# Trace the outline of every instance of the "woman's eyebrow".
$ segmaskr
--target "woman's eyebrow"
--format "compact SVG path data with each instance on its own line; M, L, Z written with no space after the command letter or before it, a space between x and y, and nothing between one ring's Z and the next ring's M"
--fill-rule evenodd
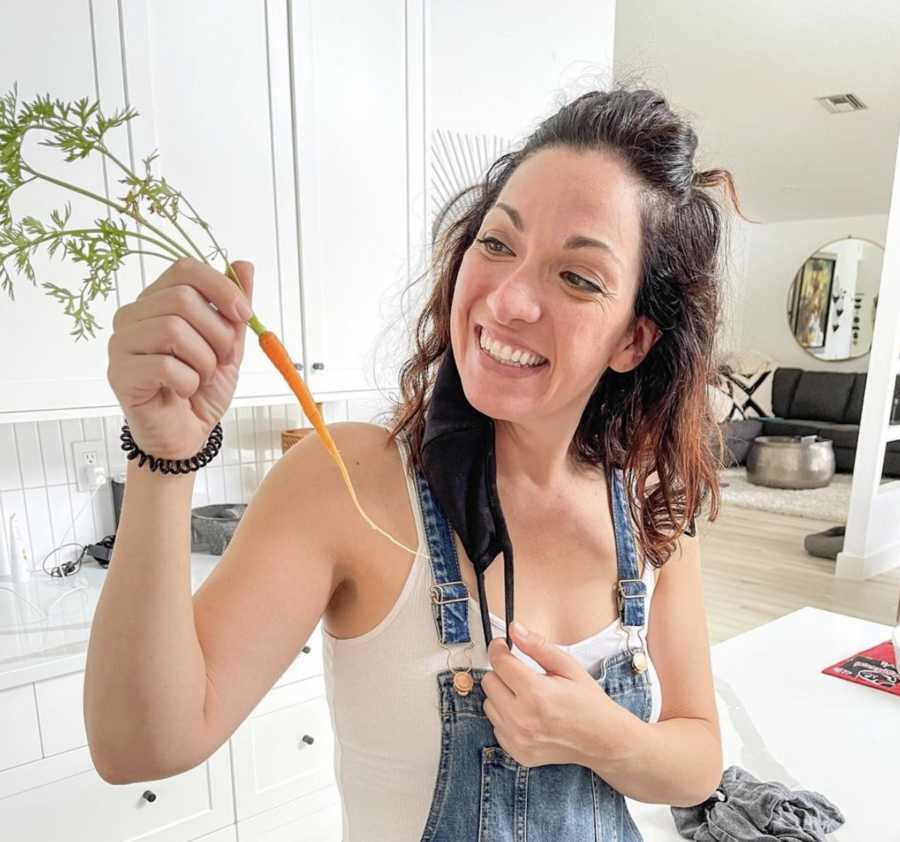
M622 262L608 243L585 235L571 235L564 244L563 248L568 250L589 247L598 248L607 252L622 267ZM525 228L521 215L516 209L502 202L496 202L489 210L495 207L505 211L518 231L524 232Z

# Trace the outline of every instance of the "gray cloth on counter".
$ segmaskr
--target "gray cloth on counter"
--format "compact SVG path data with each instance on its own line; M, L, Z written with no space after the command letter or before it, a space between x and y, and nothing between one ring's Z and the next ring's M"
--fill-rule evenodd
M778 840L795 840L799 842L824 842L825 836L842 825L845 820L840 810L823 796L815 792L789 789L779 782L761 782L741 767L732 766L724 771L720 785L712 796L703 803L687 808L671 807L677 830L682 837L700 842L766 842Z

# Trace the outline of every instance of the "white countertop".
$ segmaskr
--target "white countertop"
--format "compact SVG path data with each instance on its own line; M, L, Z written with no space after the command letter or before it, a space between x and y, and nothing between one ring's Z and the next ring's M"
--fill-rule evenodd
M845 824L828 837L829 842L900 842L900 817L896 801L900 792L900 697L820 673L822 669L861 650L890 639L891 627L813 608L804 608L712 647L711 653L723 742L724 768L738 764L762 781L779 781L790 789L816 790L835 804L845 816ZM36 572L29 583L17 583L0 577L0 690L84 669L92 619L107 570L87 559L78 574L60 579ZM679 841L669 806L627 800L629 808L647 842ZM191 567L192 593L205 580L221 556L193 553Z
M892 627L807 607L711 647L711 655L723 744L724 769L736 764L761 781L778 781L791 790L803 789L820 793L841 810L846 823L826 837L829 842L900 842L900 697L820 672L835 662L890 639ZM680 841L669 806L645 804L628 799L628 807L646 842Z
M78 573L65 577L51 577L42 571L34 572L29 582L14 582L8 577L0 577L0 690L51 677L84 670L92 620L107 571L93 559L86 556ZM222 556L193 552L191 564L192 594L202 583Z

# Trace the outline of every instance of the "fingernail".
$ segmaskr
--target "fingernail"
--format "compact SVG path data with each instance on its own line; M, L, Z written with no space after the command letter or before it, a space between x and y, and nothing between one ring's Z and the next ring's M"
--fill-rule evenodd
M247 301L241 298L236 301L235 308L238 318L244 321L248 320L252 314L252 310Z

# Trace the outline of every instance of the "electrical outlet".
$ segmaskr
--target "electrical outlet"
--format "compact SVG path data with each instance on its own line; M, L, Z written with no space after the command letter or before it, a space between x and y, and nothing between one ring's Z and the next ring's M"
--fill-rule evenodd
M103 441L72 442L73 456L73 463L76 475L77 487L79 491L88 492L94 489L89 481L89 477L93 475L95 466L105 466L105 460L102 455L104 446Z

